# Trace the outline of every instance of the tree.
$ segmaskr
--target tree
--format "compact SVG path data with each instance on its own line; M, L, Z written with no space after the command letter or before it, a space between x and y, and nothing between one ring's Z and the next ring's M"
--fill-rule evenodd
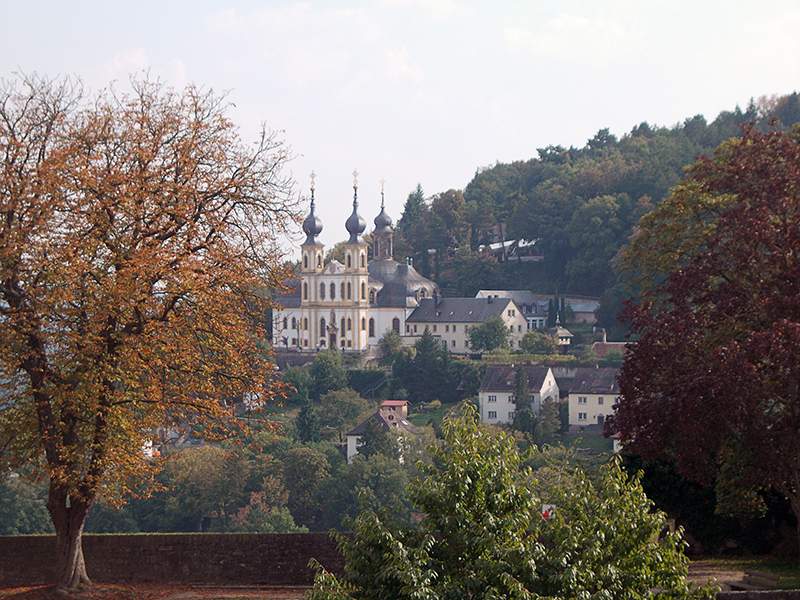
M496 349L508 349L509 345L510 333L508 326L507 326L500 315L489 318L479 325L469 327L467 331L468 342L470 349L476 352L490 352Z
M347 387L347 375L346 370L343 365L342 356L336 349L331 348L317 353L310 369L312 381L310 392L312 398L317 401L325 394L331 391L336 391L341 390Z
M371 418L366 421L361 437L362 444L358 450L358 453L366 457L370 457L379 454L398 460L398 453L397 440L392 437L388 431L377 418Z
M233 124L225 117L225 100L190 86L180 93L146 80L133 80L131 94L104 90L88 98L76 82L53 81L33 76L0 83L0 325L4 334L0 338L0 457L4 467L28 464L49 478L48 509L57 534L58 588L64 590L88 582L80 539L87 512L101 491L112 496L147 483L158 464L146 461L142 448L150 431L161 426L177 426L203 419L217 426L205 429L220 434L236 426L232 408L235 400L266 401L273 395L273 366L259 342L267 338L264 316L269 303L261 290L279 287L283 279L273 238L295 218L289 183L279 173L288 151L273 135L265 131L255 147L242 143Z
M298 438L302 443L317 442L320 438L320 431L321 425L314 405L308 398L302 404L295 422Z
M322 397L317 413L321 426L337 429L341 435L348 430L356 425L360 416L375 408L375 403L363 398L355 391L349 388L329 392Z
M559 345L556 337L540 331L529 331L524 334L521 343L522 352L526 354L538 354L543 355L558 354Z
M289 492L288 507L296 522L315 531L319 530L317 526L322 514L322 505L314 496L314 488L322 481L328 478L330 466L324 455L318 450L307 447L291 449L285 456L283 479Z
M715 480L719 500L726 500L729 508L743 512L760 506L758 490L774 489L789 499L796 516L800 517L800 396L800 304L796 301L800 294L800 131L760 133L747 126L742 139L723 144L712 158L702 158L690 169L688 181L677 191L685 207L687 226L680 223L680 203L676 200L663 208L664 216L674 224L671 235L683 241L680 255L657 261L663 237L655 236L652 245L641 243L634 254L647 257L644 276L655 282L647 300L638 305L631 302L625 312L640 337L626 356L619 379L622 399L608 425L611 430L618 430L631 451L648 459L670 457L679 471L707 484ZM720 207L718 218L710 218L708 207ZM657 285L662 269L669 274ZM650 222L662 221L659 213Z
M532 407L528 378L524 366L519 366L516 371L515 376L515 385L514 402L516 407L513 422L513 428L524 433L533 434L537 423L537 416Z
M653 510L636 477L630 481L617 460L602 469L595 484L579 471L571 477L573 484L545 499L558 504L553 518L541 519L541 500L532 493L531 470L525 467L513 439L501 433L491 433L481 426L474 409L468 409L463 418L443 422L443 446L433 449L433 464L421 466L425 476L409 485L409 495L415 509L424 515L418 529L406 529L393 522L388 511L379 515L367 509L356 519L353 537L338 537L345 560L344 574L341 580L318 565L310 600L445 598L638 597L648 597L654 587L675 598L705 597L711 590L691 588L684 580L688 566L679 533L657 539L667 517Z

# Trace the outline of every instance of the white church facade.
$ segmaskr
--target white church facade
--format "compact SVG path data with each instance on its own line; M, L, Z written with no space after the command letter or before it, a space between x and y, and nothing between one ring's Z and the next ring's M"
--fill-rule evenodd
M372 258L368 260L368 246L360 237L366 229L366 222L358 213L357 180L354 184L353 211L344 224L349 237L344 245L344 264L334 260L324 264L324 245L317 239L322 230L322 221L315 213L315 188L312 176L310 213L302 225L306 238L301 247L299 279L296 292L279 297L273 325L273 344L276 349L312 352L328 348L357 353L363 352L376 345L387 330L393 329L401 336L405 336L407 319L423 298L431 298L440 293L438 285L419 274L409 262L402 264L394 261L392 219L386 214L382 190L380 214L374 219Z

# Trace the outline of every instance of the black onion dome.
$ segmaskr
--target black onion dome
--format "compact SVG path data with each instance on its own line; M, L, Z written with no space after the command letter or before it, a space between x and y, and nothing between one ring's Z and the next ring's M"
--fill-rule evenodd
M351 244L358 243L358 237L366 228L366 221L362 218L358 212L358 205L357 198L354 196L353 207L353 212L347 220L345 225L347 230L350 234L350 238L347 242Z
M323 225L321 219L314 214L315 205L313 191L312 189L312 195L310 213L303 223L303 232L307 234L307 238L303 245L313 244L317 244L319 243L316 237L323 231Z

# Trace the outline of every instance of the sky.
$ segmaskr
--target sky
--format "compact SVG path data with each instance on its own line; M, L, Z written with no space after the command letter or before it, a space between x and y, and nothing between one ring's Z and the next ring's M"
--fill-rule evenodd
M750 100L800 91L800 2L775 0L387 0L365 1L61 0L0 0L0 78L9 79L16 73L78 77L93 90L144 72L179 90L188 84L228 95L229 115L247 144L256 140L263 123L290 147L294 157L284 169L296 182L295 195L308 197L311 171L315 171L316 211L324 223L321 241L329 246L348 237L343 225L352 210L354 169L358 174L359 210L370 228L380 209L382 179L387 211L396 223L408 195L419 183L427 196L451 189L464 189L479 168L538 157L537 149L550 145L581 147L604 127L619 138L640 122L669 127L701 113L710 123L721 111L746 106ZM303 239L298 230L293 248Z

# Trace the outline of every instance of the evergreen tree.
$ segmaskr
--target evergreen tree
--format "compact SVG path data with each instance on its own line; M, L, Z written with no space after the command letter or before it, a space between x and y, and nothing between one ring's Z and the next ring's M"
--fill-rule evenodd
M316 442L320 440L320 430L321 426L314 405L307 397L302 404L298 415L295 424L297 431L298 438L302 443Z

